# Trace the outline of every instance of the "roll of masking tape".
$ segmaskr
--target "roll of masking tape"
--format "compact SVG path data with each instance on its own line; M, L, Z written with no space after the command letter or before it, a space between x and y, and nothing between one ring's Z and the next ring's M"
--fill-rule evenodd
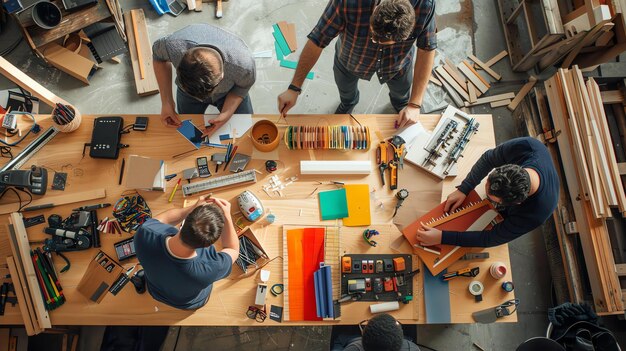
M370 310L372 314L392 311L399 310L400 305L398 301L389 301L391 302L387 302L370 305Z
M491 276L495 279L500 279L502 278L506 275L507 271L507 267L501 262L496 262L492 264L490 268L490 272Z

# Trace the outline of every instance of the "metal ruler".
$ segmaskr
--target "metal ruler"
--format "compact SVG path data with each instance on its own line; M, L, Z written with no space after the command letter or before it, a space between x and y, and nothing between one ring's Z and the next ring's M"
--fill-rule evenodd
M240 185L248 183L254 183L257 181L256 176L256 171L254 169L233 174L209 179L204 181L182 185L182 191L184 196L187 196L205 191L226 187Z
M35 154L45 145L56 136L59 132L53 125L40 135L34 140L21 152L4 166L0 169L0 173L1 172L14 169L19 169Z

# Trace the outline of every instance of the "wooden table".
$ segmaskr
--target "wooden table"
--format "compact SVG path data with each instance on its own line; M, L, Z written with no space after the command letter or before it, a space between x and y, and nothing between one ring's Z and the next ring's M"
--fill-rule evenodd
M270 176L264 169L264 160L254 160L247 166L261 171L256 184L246 187L258 195L266 209L276 215L277 221L269 227L257 222L252 228L272 260L265 268L271 270L270 285L282 281L282 224L311 225L340 225L339 221L320 221L317 196L312 190L331 190L333 185L317 185L317 181L340 180L349 183L368 183L372 192L372 227L382 233L375 238L379 244L375 249L365 245L360 235L362 227L341 227L341 251L347 253L393 253L392 243L402 243L401 252L412 252L391 220L395 202L394 193L381 185L375 162L375 148L380 136L392 136L394 115L356 115L357 120L371 127L373 147L368 151L289 151L280 143L277 175L282 178L298 175L298 180L283 190L284 197L268 197L261 189ZM67 299L66 304L49 314L54 325L275 325L269 318L262 324L246 318L247 306L253 305L258 275L243 279L228 278L215 283L209 303L197 311L184 311L175 309L153 300L149 294L137 295L131 285L116 296L108 294L100 304L92 303L75 291L89 261L97 252L93 249L66 253L72 264L71 270L59 276ZM89 141L94 116L84 116L81 128L69 134L59 134L27 163L69 173L65 192L48 190L50 196L100 187L106 188L107 199L72 204L42 211L26 213L26 217L56 213L65 217L79 205L107 202L114 203L126 189L118 184L122 159L134 154L166 160L167 174L195 166L195 158L223 150L203 149L173 160L172 156L190 149L189 144L174 130L163 127L156 115L151 117L148 132L135 131L122 137L122 142L131 146L122 150L118 160L93 159L82 155L83 144ZM414 198L437 195L436 202L446 197L462 179L484 151L495 146L491 115L476 115L481 130L472 139L460 162L458 179L449 178L442 182L408 164L399 173L399 188L406 187ZM479 265L482 273L476 278L485 284L484 302L476 303L467 290L468 279L457 278L450 282L452 323L473 323L471 312L495 306L514 297L512 293L506 294L499 288L499 283L487 274L492 261L501 261L510 267L508 244L486 250L492 255L489 261L456 262L449 270ZM319 160L371 160L373 172L367 176L300 176L298 160L313 158ZM425 323L423 277L420 273L414 281L415 300L392 314L405 323ZM355 324L369 317L369 302L354 302L343 305L341 321L312 323L302 322L288 324ZM166 193L141 191L154 213L183 205L184 199L180 190L169 205L167 200L175 181L168 182ZM287 124L327 125L350 125L356 123L347 116L320 115L292 116L287 117ZM101 234L102 250L114 256L113 244L130 235ZM23 324L18 308L7 305L6 312L0 319L0 324ZM7 238L6 216L2 216L0 230L0 258L11 254ZM251 139L247 136L236 140L240 153L252 154ZM41 225L28 228L30 241L40 241L46 237ZM213 194L232 201L245 187L238 187ZM422 116L422 124L431 131L440 117L435 115ZM282 305L282 295L275 297L268 293L267 304ZM276 115L255 115L254 119L278 120ZM50 122L47 116L39 116L38 121L45 129ZM517 316L513 315L497 320L504 322L516 322ZM99 218L112 215L109 208L100 210ZM190 116L196 125L202 125L202 116ZM125 124L134 122L134 116L124 116ZM65 263L55 256L55 263L58 269ZM8 194L2 203L15 201ZM512 280L509 269L505 280ZM226 174L221 168L217 175ZM131 259L125 266L134 264ZM279 127L286 125L283 119ZM5 274L6 267L0 273Z

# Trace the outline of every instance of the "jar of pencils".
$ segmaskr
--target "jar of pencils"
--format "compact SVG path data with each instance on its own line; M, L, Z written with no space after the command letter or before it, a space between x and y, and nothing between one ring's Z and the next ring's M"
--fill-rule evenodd
M73 106L57 103L52 113L52 120L55 127L61 132L69 133L77 129L80 125L82 119L81 115Z

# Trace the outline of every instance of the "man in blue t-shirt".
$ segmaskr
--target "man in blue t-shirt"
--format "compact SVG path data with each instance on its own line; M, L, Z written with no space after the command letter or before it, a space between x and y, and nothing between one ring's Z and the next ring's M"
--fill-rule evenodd
M201 307L207 302L211 292L213 282L229 276L233 262L238 258L239 243L230 213L230 202L216 198L205 199L202 195L194 205L186 208L168 210L145 222L134 235L134 240L138 259L145 272L148 290L154 299L180 309L196 309ZM223 249L218 253L213 245L221 236Z
M448 196L444 210L450 213L460 206L469 192L473 189L488 175L486 186L487 196L504 218L502 222L497 224L490 230L460 232L440 230L422 225L421 229L417 231L418 242L425 246L442 244L475 247L489 247L504 244L529 232L543 224L552 214L556 208L559 195L559 179L549 151L543 144L534 138L524 137L510 140L484 153L455 191Z

